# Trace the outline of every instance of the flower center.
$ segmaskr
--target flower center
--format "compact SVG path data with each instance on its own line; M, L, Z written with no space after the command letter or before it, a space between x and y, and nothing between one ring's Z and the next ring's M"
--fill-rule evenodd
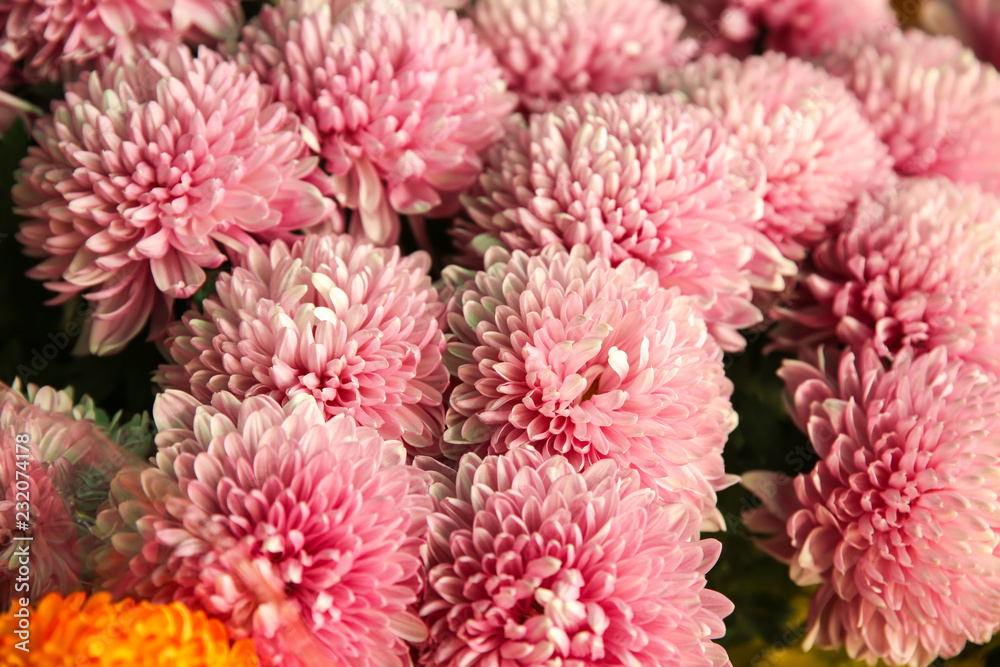
M204 197L199 180L195 175L199 160L191 150L181 155L173 156L166 154L150 158L153 162L144 162L137 165L135 173L131 176L133 183L125 189L125 194L133 199L140 206L133 210L132 217L138 224L149 218L156 219L163 227L174 227L186 220L193 210ZM130 192L130 188L135 188L137 192Z
M360 382L357 376L363 372L365 364L363 360L355 358L349 359L343 357L330 360L324 369L319 374L312 372L301 375L299 379L302 388L312 394L315 398L326 406L327 412L337 413L344 408L355 408L361 405Z
M580 397L579 403L585 402L589 400L599 393L599 378L595 378L594 380L585 392Z

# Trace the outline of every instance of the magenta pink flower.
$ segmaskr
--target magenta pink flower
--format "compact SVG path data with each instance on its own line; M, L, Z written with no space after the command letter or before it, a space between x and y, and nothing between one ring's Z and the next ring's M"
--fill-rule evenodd
M422 615L428 618L431 639L422 651L421 664L438 667L505 665L656 665L666 667L710 667L730 665L724 649L709 640L725 635L724 617L734 609L731 601L706 587L705 575L719 557L720 545L715 540L698 540L699 513L681 504L661 505L650 491L641 489L636 471L620 472L612 461L604 461L580 473L562 456L545 460L532 450L521 449L504 456L478 457L471 453L462 458L456 480L429 519L427 559L429 578Z
M789 258L800 261L813 246L828 235L830 227L840 220L862 192L887 186L892 172L886 148L862 115L859 103L840 81L809 63L773 51L741 61L729 56L705 56L681 69L665 71L660 79L662 92L681 91L693 102L709 109L746 147L748 170L761 170L766 178L763 218L756 225Z
M729 145L730 136L708 111L670 98L631 92L616 96L584 95L547 113L532 115L488 153L486 170L475 187L463 200L474 223L460 223L455 234L466 254L458 261L472 268L480 268L483 247L501 243L514 250L536 251L549 243L584 244L616 265L628 258L638 258L658 272L661 284L691 296L725 351L740 350L746 343L736 330L757 324L763 316L750 301L754 290L781 291L785 277L796 269L755 226L764 212L759 192L763 180L748 183L744 173L733 172L742 154Z
M904 351L887 370L873 347L823 358L818 367L798 361L786 361L780 373L786 382L793 419L807 432L818 457L815 467L792 480L778 474L761 472L744 475L744 482L765 504L744 516L749 529L774 536L759 542L765 550L789 565L791 577L802 586L820 585L811 604L805 647L846 648L851 657L917 667L959 654L967 641L985 643L1000 626L1000 489L997 435L1000 430L1000 387L995 376L970 363L951 359L942 346L920 356Z
M399 235L399 215L448 215L457 212L457 195L471 185L483 167L477 154L503 135L502 119L514 109L515 97L507 93L493 52L478 42L470 23L453 12L427 8L415 2L372 0L349 5L335 20L328 5L310 12L290 1L277 8L265 7L258 20L245 30L242 52L264 79L274 83L280 99L291 102L311 136L309 145L322 157L327 170L335 176L336 192L344 205L360 212L361 232L378 244L393 244Z
M266 239L319 223L335 214L333 206L308 180L316 169L316 160L307 157L296 117L282 104L272 103L271 90L235 64L222 61L215 53L203 48L196 59L183 46L158 57L147 56L134 64L112 66L68 86L65 102L54 103L52 116L36 122L34 137L39 143L22 162L13 193L18 212L27 219L18 235L28 254L44 260L27 275L43 281L58 294L50 303L60 303L80 293L92 302L87 337L91 353L108 354L121 350L143 327L153 312L156 316L153 329L163 325L172 300L191 296L205 281L205 268L217 268L227 259L221 248L243 251L255 235Z
M681 501L698 509L708 530L725 529L714 493L735 481L724 472L722 449L737 420L729 400L733 387L723 372L720 350L687 298L659 286L656 273L629 259L613 269L605 257L592 258L586 246L575 246L570 253L553 244L535 256L493 248L487 254L487 269L474 275L449 269L445 279L457 284L455 304L448 319L453 335L445 360L458 383L451 395L447 418L446 453L455 459L464 451L498 454L531 446L548 456L562 455L579 471L606 459L637 470L642 482L669 502Z
M782 51L794 56L816 56L834 47L842 40L867 37L897 31L897 21L889 0L854 0L850 3L839 0L678 0L690 24L688 34L695 38L707 53L730 53L739 57L750 55L762 37L765 49Z
M119 62L136 58L143 46L157 50L183 43L212 45L236 37L243 20L241 5L237 0L182 0L171 2L146 0L0 0L0 86L5 87L18 82L67 81L77 78L80 72L105 65L110 59Z
M12 388L0 382L0 610L7 611L14 601L26 596L34 602L50 592L69 593L79 586L82 566L77 525L72 503L77 490L81 463L92 457L91 450L101 448L113 450L114 446L94 424L95 414L92 403L86 395L78 405L71 391L29 385L25 390L17 380ZM28 572L27 579L20 573L22 564ZM16 538L31 537L30 543ZM25 580L29 589L20 588Z
M894 33L869 41L857 41L843 45L824 60L830 72L843 78L848 86L861 100L863 109L879 136L889 147L897 172L904 175L941 175L955 181L980 183L987 190L1000 193L1000 162L996 159L1000 138L1000 75L994 67L981 63L954 38L933 37L914 30L903 33Z
M410 664L408 642L426 639L426 627L411 609L421 588L419 553L431 503L426 475L406 465L402 443L383 441L373 430L359 427L346 415L327 420L314 401L303 395L281 407L268 396L251 397L241 402L224 392L213 396L213 405L194 408L182 394L171 389L156 399L157 425L170 432L159 440L158 468L122 473L113 485L111 507L100 514L96 532L108 542L95 560L107 586L161 603L177 600L222 619L234 638L252 637L266 664L299 665L298 647L283 642L283 627L274 604L262 604L244 576L220 553L227 542L238 542L249 561L245 569L268 579L297 606L304 626L338 664L366 667ZM213 526L221 535L210 541L196 527L199 523Z
M479 0L471 11L481 39L493 49L502 64L508 85L521 96L522 106L533 111L547 110L560 101L579 93L619 93L628 90L650 90L655 87L656 76L662 69L680 66L695 55L694 44L680 39L685 22L677 7L654 0Z
M302 394L312 397L328 418L338 414L350 414L360 425L375 428L386 439L402 438L415 454L437 452L444 421L443 393L450 382L442 360L445 343L438 319L444 310L428 275L431 259L423 252L402 258L398 248L384 249L337 235L307 237L290 247L277 240L268 251L254 245L231 272L219 274L215 284L216 294L169 327L164 348L173 364L162 366L157 379L162 386L183 389L207 404L217 392L228 391L240 398L266 394L281 403Z
M772 331L775 347L787 349L808 348L823 342L846 344L858 349L870 341L882 357L891 357L910 347L919 353L944 345L949 354L992 366L1000 355L1000 311L995 307L1000 285L1000 200L972 185L952 183L942 178L930 179L901 179L894 189L877 196L865 195L844 223L839 234L820 244L803 270L798 298L789 307L776 309L775 318L785 321Z

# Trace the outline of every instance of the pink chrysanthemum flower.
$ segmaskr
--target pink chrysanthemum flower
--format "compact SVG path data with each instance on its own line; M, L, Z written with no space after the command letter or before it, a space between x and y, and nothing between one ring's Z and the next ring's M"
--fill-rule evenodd
M893 33L871 41L857 41L843 45L823 60L829 71L843 78L848 86L861 100L863 110L879 136L889 147L897 172L904 175L943 175L954 181L973 182L1000 194L1000 160L996 160L1000 145L1000 75L994 67L979 62L971 52L951 37L936 37L914 30L903 33Z
M450 380L441 359L445 344L439 321L443 308L429 277L430 259L423 251L402 258L398 248L379 248L341 236L311 236L289 247L279 240L273 243L269 252L255 245L230 273L219 274L215 284L216 294L169 327L164 348L174 364L162 366L157 380L165 387L180 388L208 404L216 392L229 391L240 397L267 394L280 403L302 394L312 397L328 417L346 412L361 425L372 427L388 440L402 438L414 453L433 453L438 447L444 421L443 394Z
M613 269L605 257L592 258L586 246L576 246L569 252L554 244L535 256L493 248L487 254L487 269L461 284L462 271L445 277L458 284L454 306L448 319L453 335L444 360L459 382L451 395L445 437L451 459L466 451L496 454L531 446L550 456L562 455L579 471L606 459L637 470L643 483L669 502L682 501L700 511L708 530L725 528L714 493L736 480L724 472L722 449L737 420L729 399L733 388L721 365L721 353L689 299L659 286L656 273L629 259Z
M274 84L280 98L291 103L312 135L309 143L335 178L336 193L344 205L359 211L362 232L377 244L393 244L399 235L399 214L449 215L458 211L457 195L472 184L483 168L477 154L503 135L502 119L510 113L517 101L505 88L499 67L491 50L478 42L471 24L450 11L422 7L419 3L371 0L350 5L335 20L329 7L323 6L310 13L290 2L275 8L265 6L258 20L244 31L243 55L265 79Z
M892 171L886 148L862 115L858 101L841 82L810 63L774 52L740 61L730 56L705 56L679 70L665 71L660 79L662 92L681 91L693 102L709 109L746 148L748 169L762 171L767 181L764 197L765 212L757 227L789 258L800 261L811 247L827 236L829 227L839 221L862 192L888 185Z
M0 612L9 609L13 601L26 596L35 601L50 592L68 593L78 586L82 565L78 545L78 532L72 501L75 491L77 466L90 449L105 441L93 422L95 413L92 403L86 395L78 405L71 391L28 385L26 391L17 380L12 388L0 383ZM23 564L28 571L27 579L18 574ZM19 577L30 586L27 590L20 587ZM20 541L16 538L28 536L31 541Z
M588 92L617 94L629 90L650 90L655 88L656 76L662 69L680 66L695 55L695 44L678 39L686 22L677 7L654 0L479 0L471 11L481 39L493 49L502 64L509 87L520 95L523 107L532 111L548 110L557 103L576 94Z
M768 552L791 566L791 577L802 586L820 585L811 604L805 648L846 646L848 653L873 665L879 657L889 664L923 667L940 657L957 656L967 641L985 643L1000 626L1000 500L1000 383L975 364L949 358L943 347L921 355L903 352L888 371L872 347L822 360L818 366L787 360L780 374L787 384L791 415L809 436L818 457L815 468L792 479L777 474L760 472L744 475L744 482L765 504L744 517L750 530L773 536L758 543Z
M776 318L785 321L772 332L775 347L787 349L807 348L819 343L842 343L857 348L871 341L881 356L892 357L908 347L920 353L944 345L952 357L961 357L994 366L1000 356L1000 311L995 305L1000 283L1000 198L984 193L974 185L952 183L942 178L930 179L901 179L895 188L877 197L865 195L845 222L839 234L818 245L803 271L798 297L789 307L774 310Z
M28 274L60 294L50 302L59 303L81 293L92 302L87 337L91 353L108 354L119 350L142 329L152 312L161 327L173 299L190 297L205 281L205 268L216 268L226 260L220 245L242 251L254 235L267 238L310 226L334 215L333 204L308 180L316 169L316 160L305 156L297 119L284 105L272 102L270 89L234 63L227 63L205 48L194 58L185 46L156 57L149 56L129 65L112 65L69 86L65 102L54 103L53 115L36 122L34 136L39 143L22 162L13 193L18 212L27 219L18 235L29 255L45 259Z
M157 425L168 433L158 436L157 468L120 474L112 488L111 507L100 514L96 532L108 542L95 561L106 586L160 603L181 601L193 609L202 609L225 622L233 638L251 637L266 664L299 665L296 647L285 645L276 606L261 603L245 579L218 551L227 541L237 541L249 559L248 569L270 579L297 606L306 628L338 664L363 666L408 665L409 642L426 638L426 627L411 609L421 589L419 554L431 504L426 475L405 464L405 450L400 442L387 441L343 415L328 420L310 397L297 397L283 407L267 396L251 397L242 402L225 392L214 395L212 406L195 407L179 392L170 389L156 400ZM210 541L195 525L211 524L221 535Z
M0 87L24 81L32 83L75 79L79 72L105 65L109 59L119 62L135 58L142 46L157 50L185 43L193 44L214 44L236 37L243 20L241 5L237 0L182 0L170 2L151 0L0 0Z
M641 488L635 471L619 471L612 461L604 461L579 474L562 456L544 460L531 450L481 459L471 453L462 458L454 484L429 519L427 558L429 577L422 614L429 620L430 640L422 650L421 664L442 667L501 665L534 665L720 667L730 664L723 648L709 641L726 633L722 619L734 609L730 600L706 587L705 574L719 558L720 544L714 540L698 540L699 514L683 504L661 505L650 491Z
M728 53L740 57L751 55L761 38L765 49L782 51L794 56L816 56L832 48L845 39L866 37L897 31L897 20L889 0L854 0L850 2L839 0L678 0L691 27L688 32L707 53Z
M784 286L783 276L794 274L795 268L755 226L764 211L758 190L762 179L749 183L732 169L743 164L726 131L709 111L665 96L628 93L617 96L584 95L547 113L532 115L488 153L487 166L476 187L463 200L474 223L460 223L454 232L465 255L458 262L479 269L482 247L500 242L510 248L534 251L550 243L584 244L616 265L633 256L656 270L664 287L679 287L682 293L691 296L725 351L741 350L746 343L736 330L757 324L763 317L750 301L754 290L780 291Z

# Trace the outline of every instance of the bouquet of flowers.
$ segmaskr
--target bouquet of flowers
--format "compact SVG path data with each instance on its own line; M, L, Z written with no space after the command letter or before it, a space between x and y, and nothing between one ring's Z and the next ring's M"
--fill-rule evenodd
M1000 657L1000 420L1000 3L995 0L470 0L178 0L0 0L0 666L743 667L831 665L988 667Z

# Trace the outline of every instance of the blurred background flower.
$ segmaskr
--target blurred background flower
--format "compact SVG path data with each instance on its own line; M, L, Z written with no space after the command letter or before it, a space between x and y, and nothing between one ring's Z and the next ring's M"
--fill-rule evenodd
M979 59L1000 68L1000 3L996 0L931 0L921 5L920 20L921 26L935 34L949 35L957 38L974 50Z
M24 597L35 600L52 591L66 594L86 584L82 563L88 528L95 523L98 506L106 500L111 478L122 466L148 452L151 441L145 420L138 416L125 425L118 415L110 421L86 395L77 402L72 391L15 383L11 388L0 382L0 611L9 609L15 600ZM28 569L27 589L22 589L18 579L22 564ZM29 548L28 563L21 561L25 545ZM31 542L17 541L27 536Z
M759 48L782 51L790 55L806 57L815 56L835 46L844 38L867 37L896 30L897 19L888 0L857 0L847 3L836 0L678 0L677 4L683 9L689 24L689 33L708 54L729 53L738 57L748 56Z

